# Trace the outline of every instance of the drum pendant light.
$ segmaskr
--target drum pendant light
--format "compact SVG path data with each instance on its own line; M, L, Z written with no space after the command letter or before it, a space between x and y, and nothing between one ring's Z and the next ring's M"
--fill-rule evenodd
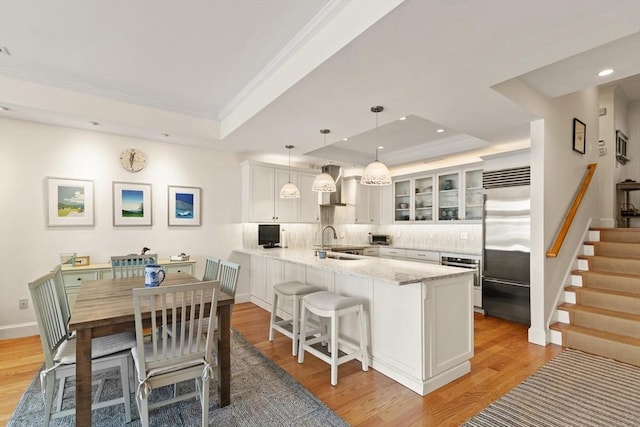
M391 185L391 175L386 165L378 160L378 150L383 147L378 146L376 149L376 159L366 167L361 179L360 183L364 185L376 186ZM382 106L375 106L370 108L376 115L376 135L377 137L378 119L378 113L384 110Z
M312 191L317 192L325 192L329 193L332 192L336 192L336 185L334 180L328 173L322 173L316 177L312 185ZM326 135L331 131L328 129L321 129L320 131L324 136L324 143L323 148L326 147Z
M291 182L290 157L291 150L295 147L292 145L285 145L289 152L289 181L281 188L279 197L283 199L287 199L300 198L300 192L296 185Z

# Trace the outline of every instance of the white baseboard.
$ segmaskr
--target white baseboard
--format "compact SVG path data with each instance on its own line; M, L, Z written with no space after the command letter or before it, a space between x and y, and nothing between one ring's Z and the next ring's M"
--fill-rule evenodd
M0 340L18 338L36 335L39 335L39 331L38 327L37 322L29 322L27 323L8 325L0 327Z

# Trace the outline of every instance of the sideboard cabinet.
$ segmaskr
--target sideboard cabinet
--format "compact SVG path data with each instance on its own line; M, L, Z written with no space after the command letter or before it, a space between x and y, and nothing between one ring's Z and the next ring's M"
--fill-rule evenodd
M66 265L62 267L62 274L70 309L72 310L82 281L87 281L112 278L112 271L110 263L101 263L74 267ZM159 263L164 269L166 273L174 273L185 272L194 276L196 260L180 261L171 261L167 259L160 259Z

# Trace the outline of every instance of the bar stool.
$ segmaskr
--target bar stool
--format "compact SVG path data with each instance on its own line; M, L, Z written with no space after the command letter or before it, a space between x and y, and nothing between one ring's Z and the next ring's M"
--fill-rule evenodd
M275 284L273 288L273 303L271 315L269 334L269 341L273 341L274 337L274 329L292 339L292 355L296 356L298 353L299 328L300 310L300 304L302 297L310 293L322 291L323 289L315 286L307 285L298 281L293 281ZM278 298L291 299L293 302L292 319L276 320ZM290 326L291 330L287 327Z
M343 296L327 291L305 295L302 299L302 306L300 340L298 358L298 363L303 363L305 350L331 365L331 385L337 385L338 369L339 365L361 356L363 371L368 371L367 338L364 321L364 307L360 298ZM339 317L353 313L358 315L360 338L359 349L339 357L338 344L345 341L339 337ZM309 312L323 318L330 318L330 331L322 331L319 336L306 340L308 319ZM330 346L330 355L325 354L311 345L329 340Z

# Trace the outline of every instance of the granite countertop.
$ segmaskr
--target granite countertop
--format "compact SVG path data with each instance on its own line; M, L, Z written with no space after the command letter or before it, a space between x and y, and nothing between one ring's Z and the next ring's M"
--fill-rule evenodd
M315 268L357 276L370 278L397 285L403 285L465 275L471 275L472 271L468 269L407 261L355 255L349 255L350 258L358 258L354 260L344 260L328 258L320 260L315 254L315 250L311 249L276 248L272 249L252 248L241 248L234 251L251 255L257 255L289 262L308 265ZM343 252L334 254L338 256L344 256Z

